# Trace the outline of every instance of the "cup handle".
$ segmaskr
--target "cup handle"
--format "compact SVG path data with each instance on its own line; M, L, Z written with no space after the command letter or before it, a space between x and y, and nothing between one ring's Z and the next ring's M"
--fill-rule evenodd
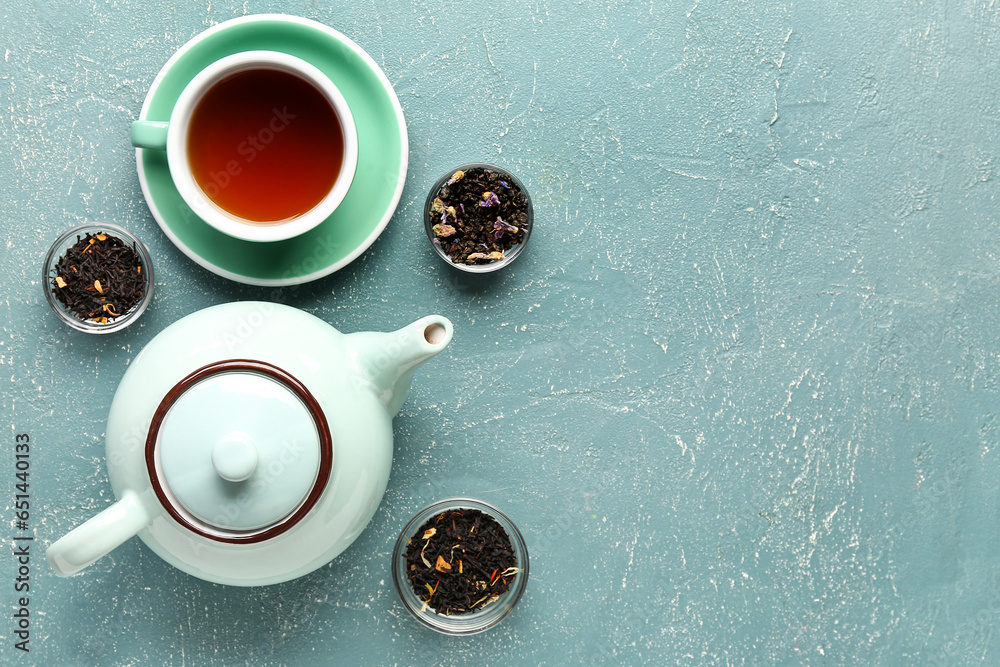
M139 148L143 148L165 150L167 141L167 132L169 124L167 121L158 121L138 120L131 123L131 141L132 145Z
M117 547L150 524L151 518L145 508L134 493L126 492L119 501L79 526L49 546L46 552L47 561L59 576L70 576L85 568Z

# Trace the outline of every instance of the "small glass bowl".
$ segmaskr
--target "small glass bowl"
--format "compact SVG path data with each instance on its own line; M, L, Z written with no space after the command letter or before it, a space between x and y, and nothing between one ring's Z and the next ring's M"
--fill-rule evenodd
M498 509L482 501L465 498L450 498L432 504L417 513L406 525L398 538L392 554L392 575L394 585L404 606L421 624L438 632L450 635L469 635L479 633L495 626L511 613L522 596L527 584L529 572L529 560L526 545L520 532L509 518ZM495 602L475 612L457 615L439 615L429 608L421 612L423 601L413 590L406 575L406 563L404 555L411 539L423 524L436 515L443 512L458 509L475 509L491 516L508 534L520 570L509 589Z
M527 243L533 228L533 205L529 194L523 183L508 169L487 163L468 163L449 170L437 180L430 190L423 211L423 215L426 233L436 254L449 265L458 270L471 273L487 273L496 271L511 264L522 252ZM431 204L441 189L456 171L467 171L474 168L480 168L509 175L512 182L518 186L525 197L527 202L526 212L527 222L523 225L524 231L521 241L506 252L503 260L490 262L485 264L473 264L455 263L442 247L433 231L433 226L439 221L432 218L430 212Z
M143 313L151 301L154 283L153 265L148 249L137 237L120 226L108 223L87 223L72 228L57 238L50 248L44 260L42 282L46 298L53 311L65 324L79 331L95 334L104 334L120 330L132 323ZM129 310L117 317L109 318L106 324L91 320L81 320L54 296L52 286L55 266L67 250L78 242L77 236L83 237L88 233L93 234L104 233L121 239L126 245L133 246L141 258L145 282L144 297Z

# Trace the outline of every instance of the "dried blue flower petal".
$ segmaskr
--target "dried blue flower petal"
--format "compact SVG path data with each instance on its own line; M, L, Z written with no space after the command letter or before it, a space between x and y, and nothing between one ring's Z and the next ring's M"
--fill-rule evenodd
M494 224L494 230L496 230L493 234L495 239L499 239L503 237L504 233L509 230L512 233L517 233L520 229L513 225L511 225L498 216Z
M499 204L499 199L497 195L493 192L485 192L483 195L483 200L478 204L482 207L491 207Z
M500 183L504 188L508 188L509 190L509 185L504 181L501 180Z

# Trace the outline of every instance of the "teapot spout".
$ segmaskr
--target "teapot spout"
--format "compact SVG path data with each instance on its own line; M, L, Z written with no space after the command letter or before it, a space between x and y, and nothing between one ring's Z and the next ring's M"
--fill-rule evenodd
M344 340L348 351L351 355L361 384L373 390L390 415L394 416L402 406L417 367L442 351L452 339L453 331L452 323L445 317L434 315L422 318L403 328L391 333L372 333L368 332L347 334Z

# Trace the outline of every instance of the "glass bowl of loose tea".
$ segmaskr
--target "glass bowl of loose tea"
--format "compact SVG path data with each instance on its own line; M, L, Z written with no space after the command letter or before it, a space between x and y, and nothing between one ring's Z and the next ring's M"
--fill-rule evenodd
M43 286L48 303L59 318L69 326L83 332L101 334L120 330L135 321L146 309L152 297L153 287L153 268L148 250L140 240L122 227L108 223L88 223L73 228L63 234L53 243L44 260Z
M426 627L448 635L470 635L492 628L512 612L524 592L528 578L528 552L522 536L511 520L498 509L482 501L464 498L453 498L434 503L417 513L402 531L393 550L392 571L394 585L407 611Z
M425 230L437 255L453 267L466 272L479 273L492 272L509 265L521 254L530 236L533 225L533 208L528 192L520 180L506 169L486 163L469 163L450 170L435 183L428 194L424 210Z

